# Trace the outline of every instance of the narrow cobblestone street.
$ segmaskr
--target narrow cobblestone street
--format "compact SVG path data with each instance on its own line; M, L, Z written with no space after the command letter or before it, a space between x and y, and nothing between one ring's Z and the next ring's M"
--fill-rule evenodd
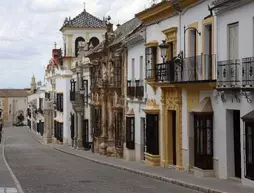
M29 136L29 132L24 128L20 127L15 128L5 128L5 135L6 140L5 149L5 156L10 166L20 183L25 193L60 193L58 192L67 193L85 193L99 192L118 193L130 193L140 192L151 193L155 192L166 193L191 193L196 191L194 191L166 183L128 172L94 163L77 157L65 154L48 147L44 146Z

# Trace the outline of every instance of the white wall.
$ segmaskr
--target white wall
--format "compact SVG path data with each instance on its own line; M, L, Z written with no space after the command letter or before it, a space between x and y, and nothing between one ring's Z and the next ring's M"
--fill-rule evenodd
M139 79L144 80L145 76L145 51L144 42L142 42L128 49L128 77L127 75L128 80L131 80L132 76L132 59L136 60L135 61L134 76L134 77L137 81ZM143 70L142 68L143 73L143 77L140 77L140 57L143 56Z
M253 22L254 14L253 10L254 8L254 2L252 2L248 4L240 7L236 9L233 9L222 14L217 16L217 20L218 38L217 44L218 51L217 56L218 54L218 61L223 60L227 60L228 49L227 26L232 23L239 22L239 59L241 59L245 57L250 57L254 56L254 46L253 48L254 42Z
M66 50L70 49L72 50L72 54L74 57L75 53L75 40L79 37L80 37L84 38L86 42L90 42L88 41L93 37L95 37L99 39L99 43L100 42L104 39L104 35L106 31L106 30L102 29L104 30L68 30L64 31L63 36L65 37L66 41ZM71 40L66 36L70 34L73 35L72 38L71 43L72 47L70 48L68 47L69 43L68 41ZM68 53L67 51L66 53Z
M146 106L144 100L133 99L133 100L128 99L128 106L129 108L133 108L135 115L135 153L125 154L130 156L134 156L136 157L132 158L129 159L139 161L143 158L142 154L145 152L143 152L144 148L144 137L143 139L144 132L140 122L142 117L145 118L145 114L142 109ZM144 47L145 42L141 42L128 48L128 57L127 70L128 68L127 74L127 78L128 80L132 80L132 71L133 73L132 66L132 59L136 60L135 61L134 72L134 79L137 80L144 80L145 78L145 45ZM140 56L143 56L143 67L141 70L140 65ZM144 98L146 95L145 86L144 84ZM140 71L142 70L143 72L143 76L141 77ZM145 84L145 80L144 83Z
M214 155L215 159L219 159L218 170L220 178L228 178L234 176L234 163L232 152L234 152L232 144L233 143L232 134L230 131L232 124L232 117L229 110L240 110L240 115L241 117L252 110L253 110L254 106L253 102L249 104L246 99L239 93L237 94L240 100L239 104L234 98L232 103L232 95L226 93L226 102L223 103L219 96L216 100L216 97L213 98L214 116L215 121L214 130ZM254 41L253 37L253 33L254 1L248 4L225 12L221 14L217 15L217 51L217 60L219 61L228 59L228 24L239 22L239 58L240 60L245 57L252 57L254 53L253 43ZM239 128L241 131L241 147L242 153L241 157L242 165L242 183L254 186L254 182L244 178L245 172L244 158L243 141L243 133L244 125L241 119L241 128ZM241 69L239 73L240 81L241 79ZM250 98L254 101L253 97Z

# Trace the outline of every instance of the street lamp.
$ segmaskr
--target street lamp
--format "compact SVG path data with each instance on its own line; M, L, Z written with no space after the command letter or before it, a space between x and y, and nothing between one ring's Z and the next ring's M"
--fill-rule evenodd
M166 43L166 40L162 40L162 42L159 46L161 52L161 56L163 59L163 63L164 63L167 56L167 51L169 47L169 45L170 44Z

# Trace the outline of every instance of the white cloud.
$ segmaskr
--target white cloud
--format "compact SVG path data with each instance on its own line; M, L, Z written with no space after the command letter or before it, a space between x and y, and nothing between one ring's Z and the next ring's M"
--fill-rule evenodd
M54 42L57 42L57 45L62 46L62 36L59 30L62 25L65 18L71 16L71 19L84 10L83 1L79 0L9 0L0 2L0 10L1 14L0 21L1 25L0 32L0 88L7 87L15 87L20 88L25 87L29 87L31 76L34 74L38 80L43 80L44 76L44 67L49 61ZM134 14L144 9L145 4L147 8L150 4L149 0L86 0L86 10L97 17L102 19L102 17L110 15L114 24L120 23L121 24L134 17Z

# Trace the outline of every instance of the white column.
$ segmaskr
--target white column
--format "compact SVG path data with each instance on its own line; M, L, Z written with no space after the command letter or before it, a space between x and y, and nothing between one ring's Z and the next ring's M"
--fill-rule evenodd
M82 116L81 112L79 112L77 113L78 121L78 133L77 148L80 149L84 149L83 144L83 131L82 120Z

